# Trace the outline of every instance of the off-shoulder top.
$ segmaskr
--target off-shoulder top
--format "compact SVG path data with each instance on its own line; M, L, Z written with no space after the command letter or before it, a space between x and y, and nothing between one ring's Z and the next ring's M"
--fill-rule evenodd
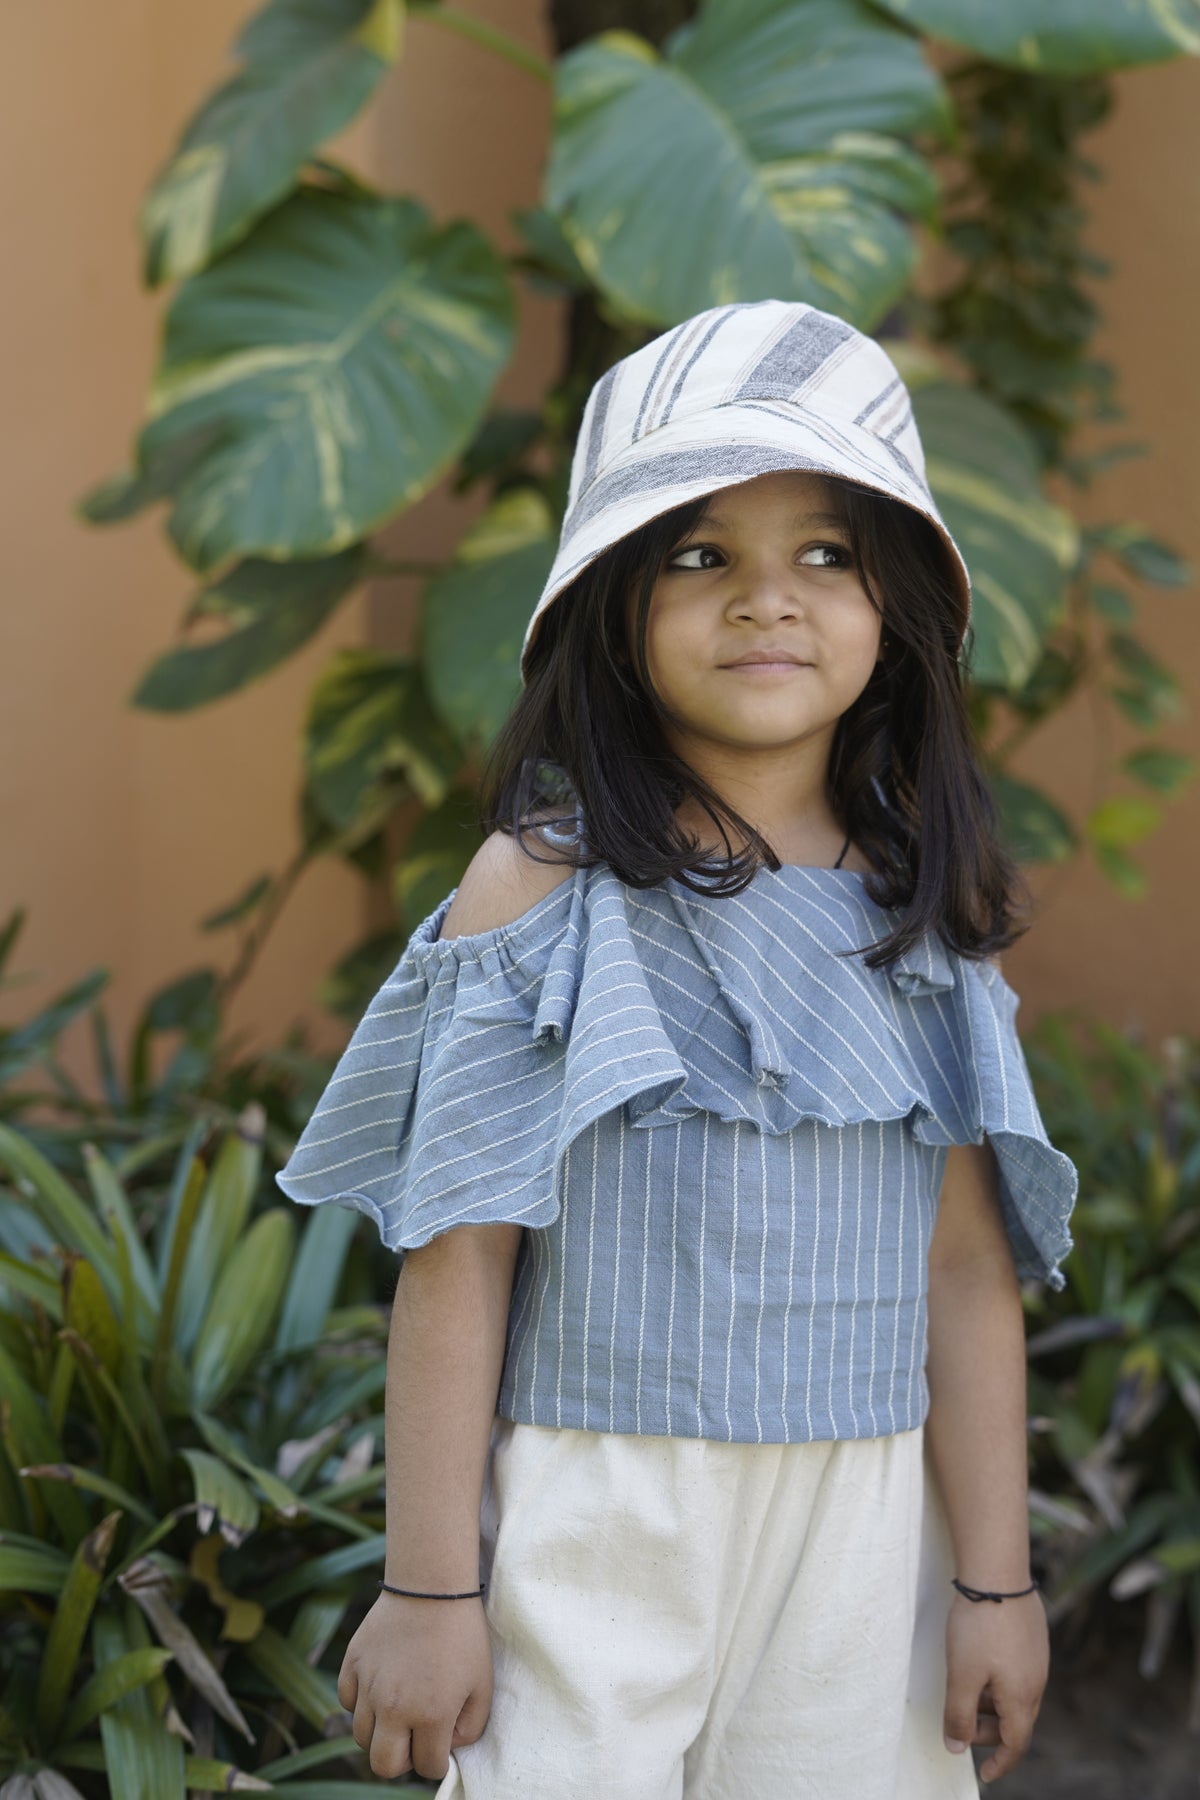
M507 1419L560 1427L771 1442L881 1435L917 1427L927 1415L927 1262L948 1145L991 1141L998 1159L1003 1217L1018 1274L1060 1288L1078 1179L1073 1162L1048 1142L1014 1023L1019 1000L994 964L953 954L933 932L884 970L839 953L882 939L899 917L869 901L859 871L794 865L763 869L737 897L697 894L674 880L637 891L603 865L576 871L511 925L442 941L437 937L452 894L420 925L356 1030L278 1182L294 1201L358 1207L398 1253L463 1223L520 1222L525 1228L515 1276L498 1410Z

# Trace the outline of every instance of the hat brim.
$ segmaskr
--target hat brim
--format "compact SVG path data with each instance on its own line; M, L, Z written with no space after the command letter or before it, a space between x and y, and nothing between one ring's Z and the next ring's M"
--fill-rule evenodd
M600 472L567 515L555 560L527 628L522 649L523 669L544 613L589 564L632 531L688 501L764 474L793 470L850 481L911 507L935 528L947 549L961 607L960 646L970 621L971 591L967 565L933 502L924 481L899 450L852 421L833 422L826 416L816 417L794 402L775 400L725 405L668 423L641 438Z

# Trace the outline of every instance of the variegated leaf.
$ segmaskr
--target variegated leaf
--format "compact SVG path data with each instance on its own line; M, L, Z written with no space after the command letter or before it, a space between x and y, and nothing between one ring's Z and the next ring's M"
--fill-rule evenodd
M877 0L882 8L921 30L984 56L989 61L1009 64L1045 74L1080 76L1200 52L1200 7L1195 0L1052 0L929 0Z
M242 68L204 102L145 200L141 217L147 282L151 285L188 276L245 234L256 219L287 192L308 155L356 115L400 51L404 0L272 0L246 24L233 48Z
M869 327L900 294L914 258L907 220L931 212L937 195L933 175L908 141L916 132L940 126L946 115L945 95L914 39L854 0L707 0L697 19L674 32L661 55L631 32L605 32L562 58L556 70L555 136L546 182L546 206L558 217L579 260L607 297L631 318L669 325L714 304L771 297L806 300Z
M503 264L477 228L462 221L437 230L417 201L303 188L261 220L252 235L182 286L167 315L162 354L150 391L151 420L139 439L137 469L127 482L126 508L166 488L174 499L167 528L185 561L203 573L240 557L286 558L327 556L360 540L427 491L472 437L512 344L512 297ZM180 443L194 447L167 475L160 474Z

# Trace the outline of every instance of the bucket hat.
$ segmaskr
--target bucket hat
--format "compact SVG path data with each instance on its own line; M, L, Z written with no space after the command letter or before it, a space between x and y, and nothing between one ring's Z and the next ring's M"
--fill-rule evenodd
M588 564L629 533L684 502L765 473L792 469L847 479L910 506L934 526L948 549L961 605L960 646L970 619L970 578L963 558L938 511L926 481L924 457L907 389L882 346L834 315L802 303L768 300L715 307L695 315L614 364L594 386L586 404L572 463L567 505L553 566L526 631L522 654L525 662L544 613Z

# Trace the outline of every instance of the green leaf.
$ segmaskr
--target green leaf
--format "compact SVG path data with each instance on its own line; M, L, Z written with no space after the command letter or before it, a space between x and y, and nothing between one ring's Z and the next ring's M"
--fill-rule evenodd
M203 1535L216 1525L228 1543L237 1546L256 1528L261 1513L258 1502L245 1483L218 1457L194 1448L185 1448L180 1451L191 1472L197 1509L197 1527Z
M1171 798L1180 794L1197 773L1197 760L1188 754L1157 747L1144 747L1129 753L1123 760L1122 767L1132 776L1154 790Z
M228 1463L238 1468L255 1483L268 1503L285 1518L296 1517L307 1510L307 1503L291 1486L272 1471L257 1465L243 1450L231 1432L215 1418L197 1410L195 1420L211 1449Z
M552 286L573 293L586 292L590 286L590 279L556 217L543 206L527 209L514 209L510 216L513 225L526 246L526 252L540 275L549 277Z
M122 1653L94 1672L78 1691L63 1721L61 1736L67 1742L76 1737L90 1724L125 1696L155 1678L172 1659L172 1652L159 1646Z
M56 1595L61 1591L69 1566L69 1559L51 1546L32 1541L14 1542L15 1533L6 1532L0 1535L0 1592L34 1593Z
M1088 839L1095 845L1124 848L1141 841L1157 828L1161 821L1161 809L1156 803L1137 796L1115 796L1103 802L1089 815L1084 828Z
M256 219L287 192L309 153L353 119L399 53L403 14L400 0L273 0L245 26L234 48L244 67L210 96L188 126L175 153L145 199L141 216L147 284L153 285L190 275L247 232Z
M159 658L144 675L132 697L133 704L144 709L169 713L186 711L241 690L270 671L310 640L365 574L365 547L357 545L332 557L281 563L252 559L240 563L203 593L193 611L205 616L226 609L238 623L217 641L176 646ZM220 609L211 603L217 595L224 604Z
M1041 493L1039 461L1031 439L1010 413L977 391L944 382L920 385L912 399L926 458L929 482L937 504L968 565L973 584L971 678L982 685L1005 689L1020 689L1037 665L1047 632L1064 616L1067 578L1077 560L1080 540L1073 520Z
M902 292L914 258L906 218L930 214L937 194L933 175L905 140L946 120L944 93L913 39L853 0L709 0L696 19L672 34L661 56L631 32L604 32L561 58L556 67L555 133L544 203L558 218L579 260L605 295L633 319L669 325L712 305L773 297L808 301L868 328Z
M60 1462L32 1465L24 1471L27 1475L46 1480L65 1481L75 1488L101 1496L132 1516L152 1525L157 1522L155 1513L140 1499L128 1489L93 1470L69 1463Z
M898 0L876 0L882 8L919 29L981 55L987 60L1050 74L1081 76L1200 52L1200 9L1194 0L1055 0L1051 6L1040 0Z
M989 783L996 801L1003 835L1014 857L1020 862L1041 863L1059 863L1068 859L1076 846L1076 836L1068 816L1042 791L1006 774L991 772Z
M1088 597L1093 608L1099 616L1115 624L1131 623L1135 616L1135 610L1131 601L1123 590L1109 584L1093 583L1088 586Z
M1154 538L1137 525L1124 524L1105 527L1093 534L1095 540L1121 563L1134 576L1158 586L1171 587L1188 587L1195 577L1189 565L1169 546Z
M507 490L493 503L462 539L451 567L428 582L423 598L422 651L431 700L445 721L464 740L490 745L520 691L520 650L529 615L549 573L556 547L558 525L544 497L528 487Z
M0 1290L7 1290L10 1297L7 1304L11 1306L11 1296L19 1294L36 1301L56 1324L61 1321L61 1291L59 1282L34 1263L24 1261L0 1251Z
M256 1596L269 1611L285 1602L326 1586L362 1569L382 1564L386 1553L386 1535L378 1534L316 1557L310 1557L301 1564L272 1579Z
M433 712L415 663L371 650L345 650L333 658L311 695L305 747L309 776L316 799L331 823L342 829L374 827L395 802L397 783L403 779L426 805L439 804L460 761L458 745Z
M101 1276L108 1296L115 1304L120 1300L120 1288L112 1244L92 1213L67 1182L34 1145L18 1133L0 1123L0 1162L20 1185L27 1204L58 1243L85 1256Z
M77 503L78 514L86 523L103 524L122 522L157 501L167 497L196 470L210 450L215 448L221 436L221 422L217 419L209 419L154 446L144 446L136 468L106 479L91 490Z
M157 1282L127 1196L115 1171L102 1153L91 1143L83 1145L84 1165L97 1209L115 1242L123 1240L128 1254L130 1267L142 1307L139 1313L139 1322L149 1324L158 1310Z
M160 1032L202 1029L209 1023L216 1000L217 980L215 972L209 968L201 968L176 978L155 993L147 1004L144 1015L144 1023L149 1030Z
M452 792L441 807L425 815L412 830L394 872L394 894L409 930L426 918L458 883L481 841L475 796L465 789Z
M318 1004L338 1017L356 1025L371 999L394 969L405 946L406 934L396 928L374 934L351 948L323 978L317 992Z
M342 1719L343 1710L337 1696L335 1683L329 1675L310 1666L300 1652L280 1633L270 1626L265 1626L252 1641L242 1647L242 1651L277 1692L283 1696L316 1730L323 1733L331 1722Z
M285 1296L275 1337L275 1350L282 1354L302 1350L319 1342L339 1287L349 1247L358 1222L354 1213L345 1208L325 1207L314 1210L306 1219Z
M190 1792L204 1790L222 1794L236 1792L275 1792L273 1786L256 1775L241 1770L237 1765L218 1758L189 1755L185 1756L185 1779Z
M107 1562L121 1514L112 1511L82 1539L75 1551L45 1640L39 1665L35 1710L38 1733L44 1745L54 1741L76 1671L79 1657L100 1591Z
M293 1256L294 1226L290 1211L273 1207L255 1220L221 1271L195 1347L192 1375L193 1404L204 1411L214 1407L243 1376L270 1335L281 1303Z
M111 1793L125 1800L186 1800L182 1740L168 1731L165 1722L157 1716L145 1683L132 1689L98 1716L105 1757L105 1768ZM119 1612L97 1612L93 1626L94 1661L98 1669L113 1665L123 1654L151 1648L147 1629L137 1609L127 1603Z
M264 218L251 236L183 285L167 315L163 352L151 391L151 420L139 440L139 467L154 468L178 439L213 425L219 434L211 450L173 485L169 531L183 559L203 574L237 557L293 558L329 555L359 541L430 488L473 435L512 343L512 300L505 269L477 229L461 221L436 231L423 208L411 199L355 197L306 187Z
M200 923L200 929L207 932L222 929L242 922L261 906L271 892L273 884L271 875L264 873L253 880L235 900L204 917Z
M1176 677L1164 663L1129 633L1113 631L1108 636L1108 647L1125 685L1121 688L1110 690L1115 698L1127 697L1139 703L1149 716L1152 725L1158 721L1176 716L1182 709L1182 689Z
M262 1165L262 1142L265 1118L262 1107L255 1101L240 1116L237 1130L229 1132L220 1143L209 1174L188 1246L176 1318L175 1344L184 1355L191 1349L222 1270L226 1267L245 1226L253 1202Z
M108 970L100 969L94 971L56 997L30 1021L10 1031L0 1030L0 1080L7 1084L19 1073L39 1060L80 1012L89 1006L110 979Z
M1137 899L1143 897L1147 890L1147 878L1141 866L1119 845L1104 843L1095 843L1093 849L1097 864L1116 889L1126 898Z

